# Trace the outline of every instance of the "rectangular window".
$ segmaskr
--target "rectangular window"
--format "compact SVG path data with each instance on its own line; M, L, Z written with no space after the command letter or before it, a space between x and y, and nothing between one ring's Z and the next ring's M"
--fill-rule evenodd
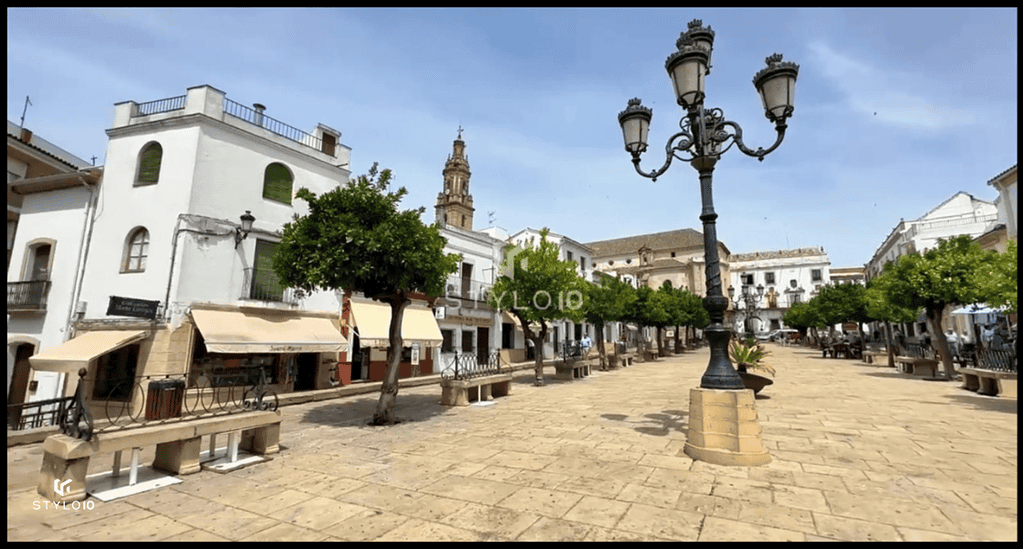
M261 240L257 240L254 263L253 263L250 298L255 299L273 301L281 301L285 290L272 267L272 256L279 243Z
M580 269L583 271L585 271L586 267L586 260L584 257L580 257L579 261L580 263Z
M765 283L768 284L775 284L775 273L773 272L768 272L766 273L765 274Z
M568 261L569 260L573 260L573 256L572 252L568 251L566 251Z
M462 351L467 353L472 352L474 348L473 341L473 337L474 333L470 330L462 330Z
M754 281L754 275L752 274L742 274L740 278L741 278L741 281L742 285L753 285Z
M442 341L441 352L449 353L454 352L453 341L453 330L441 330L442 337Z
M131 344L100 356L97 360L96 371L96 379L93 390L93 399L100 400L127 401L131 398L136 382L135 378L140 344Z
M812 277L812 281L814 282L818 282L822 280L822 273L821 269L814 269L811 271Z

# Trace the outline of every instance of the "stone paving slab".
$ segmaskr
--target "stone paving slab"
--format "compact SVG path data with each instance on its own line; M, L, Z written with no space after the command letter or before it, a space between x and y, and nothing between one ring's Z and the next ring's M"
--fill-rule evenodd
M8 448L8 541L152 540L185 541L654 540L744 541L751 540L1017 541L1017 401L1013 398L987 397L961 389L959 382L928 381L857 361L823 358L810 349L774 346L771 359L779 374L756 400L764 442L773 460L763 467L727 467L692 460L682 452L686 440L689 388L696 387L709 359L706 349L573 380L532 387L532 371L517 372L513 394L487 407L441 407L439 385L402 388L397 401L400 424L382 428L366 425L375 408L376 393L283 406L281 452L270 461L223 475L206 471L182 477L180 484L110 502L86 500L92 507L59 507L34 493L41 459L40 444ZM109 457L100 456L90 471L105 470ZM152 461L152 449L145 450L143 463Z

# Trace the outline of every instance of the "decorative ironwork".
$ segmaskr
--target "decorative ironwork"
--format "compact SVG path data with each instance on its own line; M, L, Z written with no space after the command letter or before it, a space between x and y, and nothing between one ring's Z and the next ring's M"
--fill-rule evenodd
M59 426L65 435L89 441L93 434L154 423L259 410L277 411L279 404L278 395L269 385L265 366L238 368L208 367L189 375L138 376L133 378L111 379L87 378L85 369L80 370L76 392L59 416ZM91 399L86 396L90 392L94 395Z
M498 374L503 372L502 364L502 360L499 352L495 351L489 354L486 363L480 363L477 354L463 354L455 355L446 367L441 372L442 379L447 380L467 380L475 378Z
M22 430L39 428L58 425L60 417L66 413L74 398L73 396L15 404L7 405L7 424L9 430Z
M42 281L8 282L8 294L7 305L8 311L17 310L45 311L49 292L51 285L50 281L40 280Z
M980 368L987 370L1016 373L1017 371L1017 359L1015 350L1010 349L984 349L980 351L977 356Z
M290 305L298 305L304 294L292 288L282 288L276 276L272 271L260 270L253 268L243 269L243 294L240 299L248 299L282 303Z
M138 116L146 116L154 114L176 110L184 109L186 102L186 95L174 97L142 103L138 105Z
M225 98L224 103L224 113L264 128L275 134L335 157L338 144L334 144L334 151L324 151L322 139L265 115L262 111L258 111L233 101Z

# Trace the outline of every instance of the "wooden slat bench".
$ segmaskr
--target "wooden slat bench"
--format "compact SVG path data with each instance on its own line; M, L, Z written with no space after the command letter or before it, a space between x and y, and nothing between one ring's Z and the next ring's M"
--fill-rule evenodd
M43 458L37 491L41 495L55 502L80 501L86 499L86 480L90 458L95 455L115 453L115 475L120 473L120 453L127 449L132 449L131 479L135 478L138 462L139 449L156 444L156 456L152 467L177 475L191 474L200 471L200 445L202 436L232 433L233 444L240 444L234 433L241 432L240 447L257 454L271 454L279 451L281 415L275 411L253 411L229 415L169 422L156 425L143 425L115 431L94 433L90 441L86 441L61 434L48 436L43 445ZM57 492L58 483L63 494Z
M958 371L963 375L964 382L963 387L983 395L1000 396L1016 398L1017 394L1017 373L973 368L963 368Z
M452 406L468 406L470 402L490 400L495 397L507 396L511 390L512 373L504 373L463 380L453 379L441 379L442 393L441 404ZM470 388L475 388L475 398L473 398L473 392Z

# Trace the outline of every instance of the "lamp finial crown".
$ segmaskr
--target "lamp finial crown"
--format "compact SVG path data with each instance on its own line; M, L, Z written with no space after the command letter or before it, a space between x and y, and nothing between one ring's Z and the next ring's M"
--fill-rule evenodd
M767 65L772 65L777 64L782 62L783 54L775 53L765 59Z

